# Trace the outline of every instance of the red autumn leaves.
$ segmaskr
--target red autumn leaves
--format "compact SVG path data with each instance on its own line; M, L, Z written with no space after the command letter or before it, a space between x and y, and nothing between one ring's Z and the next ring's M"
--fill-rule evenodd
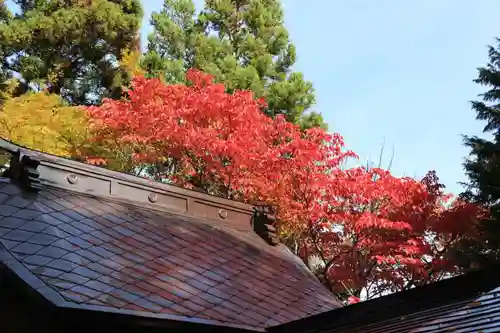
M303 132L295 125L287 122L281 117L270 119L261 112L265 104L263 100L255 100L250 92L243 91L227 94L223 85L213 83L210 76L195 70L187 72L188 85L167 85L156 79L135 78L126 100L105 100L101 106L87 109L97 136L93 140L105 142L111 137L120 145L134 149L133 162L138 168L155 164L154 178L189 188L200 188L210 193L252 203L268 203L276 208L283 240L304 259L333 291L343 293L355 300L363 289L372 297L384 292L399 290L438 278L438 274L453 271L454 266L446 257L447 249L459 238L473 233L477 216L481 213L477 207L456 203L448 208L448 197L442 192L436 176L431 172L423 181L395 177L385 170L360 168L343 169L345 160L357 155L345 149L342 136L314 129ZM313 268L313 259L322 264Z

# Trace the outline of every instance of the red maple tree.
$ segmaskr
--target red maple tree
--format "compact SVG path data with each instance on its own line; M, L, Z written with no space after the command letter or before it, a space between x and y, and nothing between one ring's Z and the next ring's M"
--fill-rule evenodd
M210 76L196 70L187 72L188 85L166 85L159 80L136 77L126 98L121 100L104 100L103 105L88 108L97 143L111 140L134 150L133 164L140 174L188 188L196 188L216 195L257 204L267 204L275 208L283 241L308 264L331 290L355 303L363 290L368 298L433 281L455 271L455 267L448 257L449 250L456 240L475 231L475 221L481 212L478 207L456 202L450 205L450 197L444 194L435 173L430 173L421 181L409 178L399 178L380 168L342 168L347 158L356 158L355 153L344 149L343 137L315 128L305 131L279 117L271 119L261 112L266 102L254 98L251 92L243 91L227 94L223 85L213 83ZM88 155L88 160L95 160L95 156Z
M457 268L452 259L454 246L462 237L474 237L478 220L485 212L479 207L458 201L453 201L451 196L445 194L435 172L429 172L422 181L406 178L393 177L388 171L375 168L356 168L337 175L344 180L333 194L328 206L327 221L334 226L325 230L323 226L319 225L302 235L302 257L309 258L314 255L317 259L316 273L333 291L347 297L352 301L360 297L367 299L425 284L457 274Z

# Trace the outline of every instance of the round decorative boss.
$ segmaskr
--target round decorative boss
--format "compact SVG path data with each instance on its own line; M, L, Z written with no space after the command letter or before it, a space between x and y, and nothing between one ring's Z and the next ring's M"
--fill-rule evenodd
M74 174L69 174L67 177L67 181L71 184L76 184L78 181L78 176Z
M154 203L157 202L158 198L157 194L153 193L152 193L150 194L149 194L148 198L150 202Z
M222 209L221 208L218 212L219 216L223 219L226 219L228 216L228 212L226 210Z

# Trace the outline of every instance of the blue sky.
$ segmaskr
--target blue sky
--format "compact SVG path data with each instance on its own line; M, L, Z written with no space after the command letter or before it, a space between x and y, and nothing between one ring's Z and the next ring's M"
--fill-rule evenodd
M483 90L473 83L477 68L487 62L486 45L491 44L494 36L499 36L498 19L500 4L497 0L421 0L417 1L377 0L318 0L312 1L284 0L286 26L298 50L298 61L294 69L303 72L308 80L312 81L317 93L317 103L314 109L322 112L331 129L343 135L349 148L358 153L363 161L367 159L377 162L381 147L385 143L385 157L382 166L387 166L393 150L394 158L391 170L394 174L420 177L433 168L451 192L460 192L458 182L466 180L461 164L468 151L462 146L460 134L481 134L482 124L476 120L468 102ZM143 4L145 11L143 34L144 41L150 29L148 23L151 12L161 10L162 0L145 0ZM203 0L196 0L198 7Z

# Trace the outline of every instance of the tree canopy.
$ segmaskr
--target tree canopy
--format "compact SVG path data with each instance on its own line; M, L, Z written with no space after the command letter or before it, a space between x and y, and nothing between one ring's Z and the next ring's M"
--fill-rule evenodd
M29 148L65 157L72 157L80 146L86 143L88 132L88 118L85 111L77 107L67 105L58 95L41 92L36 93L30 92L19 97L7 98L0 112L0 137L12 141Z
M476 119L487 123L483 130L487 137L467 136L464 139L466 146L470 148L470 154L464 166L469 179L468 188L463 197L474 202L487 206L491 211L489 218L482 221L481 226L481 237L477 239L470 239L463 243L461 247L457 249L457 254L466 269L477 268L500 262L500 39L496 39L498 45L488 47L489 61L487 65L478 69L478 75L474 82L488 89L479 96L480 100L472 101L472 108L476 113Z
M170 83L183 82L186 69L196 68L214 76L216 81L224 84L228 92L239 90L250 90L258 97L263 97L267 100L266 114L273 117L282 113L289 122L302 123L302 127L321 126L326 127L320 114L308 112L315 101L314 91L311 82L305 80L302 73L293 71L292 67L296 61L296 49L290 40L289 34L283 23L284 17L282 6L279 0L225 0L221 1L207 0L202 11L197 14L193 0L165 0L162 11L152 14L151 24L155 29L149 38L148 50L142 63L150 75L155 76L161 75Z
M72 104L88 104L99 103L101 96L117 98L121 97L123 84L125 79L118 62L124 50L134 50L139 48L139 38L138 33L142 16L142 11L139 0L81 0L77 1L49 0L15 0L21 11L14 16L7 9L3 1L0 7L0 84L15 75L19 82L17 95L30 91L39 91L44 89L60 95Z

